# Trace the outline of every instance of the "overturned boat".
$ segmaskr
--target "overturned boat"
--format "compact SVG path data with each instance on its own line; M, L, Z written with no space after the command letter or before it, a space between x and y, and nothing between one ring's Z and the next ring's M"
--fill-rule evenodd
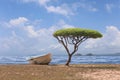
M28 60L30 64L35 64L44 65L48 65L52 59L51 58L51 53L48 53L48 54L41 56L33 58L32 58Z

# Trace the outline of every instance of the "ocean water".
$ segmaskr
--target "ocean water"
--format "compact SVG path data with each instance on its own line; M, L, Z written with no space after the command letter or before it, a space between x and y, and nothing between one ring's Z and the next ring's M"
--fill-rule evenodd
M72 59L71 64L120 64L120 56L73 56ZM24 57L16 56L0 56L0 63L1 65L4 64L2 65L7 64L29 64L29 62L27 60L33 57L31 56L22 56ZM52 56L52 60L50 64L65 64L67 60L68 56Z

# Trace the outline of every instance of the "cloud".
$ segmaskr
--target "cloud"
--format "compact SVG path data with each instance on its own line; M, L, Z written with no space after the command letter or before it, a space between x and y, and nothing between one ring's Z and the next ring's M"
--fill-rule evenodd
M41 54L47 53L49 52L54 53L58 52L57 53L64 50L62 46L62 44L61 46L53 36L54 31L56 31L58 29L71 27L75 27L74 26L66 24L63 20L61 20L56 24L48 28L41 28L41 26L40 26L36 28L36 24L35 25L31 23L34 23L34 21L32 21L29 20L27 18L23 18L26 19L27 19L26 21L25 19L25 23L23 19L23 21L22 22L19 18L15 18L17 19L12 19L9 21L5 23L10 24L9 22L12 20L16 22L16 21L20 24L16 24L16 26L21 26L21 23L27 24L19 28L19 27L3 29L5 33L6 31L10 33L10 34L3 37L0 37L0 53L5 53L11 55L25 55L36 54L40 53ZM19 23L19 19L20 21ZM4 26L6 26L5 24ZM35 21L36 22L36 19Z
M55 6L57 7L53 6L45 6L46 10L49 12L60 14L66 16L70 15L74 15L73 11L69 8L67 4L64 4L60 6Z
M115 26L108 26L106 27L106 31L107 32L103 33L103 38L97 39L96 40L92 39L88 40L84 46L84 48L90 50L88 51L92 51L98 53L111 53L120 52L120 40L119 42L120 38L120 30Z
M73 28L74 26L66 24L64 21L65 20L60 20L57 24L52 26L49 28L41 28L37 30L36 31L34 24L33 26L29 25L24 27L24 29L27 33L28 37L33 38L40 38L44 36L48 37L52 36L52 35L54 32L55 31L58 29L65 28Z
M46 9L48 13L53 13L62 15L68 17L72 15L75 15L76 11L76 10L83 9L87 10L88 11L95 12L99 10L95 7L94 7L92 3L88 3L84 2L80 1L82 2L76 2L68 4L69 3L63 3L58 5L53 5L49 3L54 3L55 4L55 0L21 0L25 3L29 3L33 2L38 4Z
M43 6L44 6L49 2L51 1L49 0L22 0L22 2L27 3L34 2L39 4Z
M28 19L24 17L18 17L20 18L13 19L9 21L10 25L15 26L22 24L28 21Z
M12 19L7 22L1 22L0 25L2 26L11 28L16 27L21 27L25 25L26 24L28 24L26 23L30 21L26 18L24 17L17 17L19 18Z
M49 2L51 1L49 0L38 0L39 4L44 5L44 6Z
M24 28L27 32L29 37L37 37L39 35L38 32L35 31L33 26L28 26Z
M50 2L54 2L50 0L22 0L24 3L28 3L33 2L38 4L46 9L49 13L53 13L60 14L66 16L73 15L73 13L70 7L68 7L68 4L63 4L59 6L49 5L47 4Z
M25 25L24 26L20 28L16 27L18 29L3 30L6 32L12 33L10 35L6 36L0 37L0 53L4 53L2 55L5 53L10 55L11 52L11 55L21 55L42 54L50 52L54 54L64 53L66 52L63 46L59 43L58 42L53 36L54 31L55 31L62 28L66 28L75 27L75 26L67 24L64 20L60 20L58 23L53 25L48 28L42 28L41 26L37 27L35 27L35 25L30 22L34 22L27 19L29 22L25 21L25 22L23 21ZM89 52L98 53L109 53L120 52L120 40L120 30L115 26L108 26L107 25L106 30L103 34L103 38L95 39L90 39L85 42L79 46L79 52L85 53ZM17 24L17 26L21 25L22 24ZM13 20L15 19L10 19ZM9 20L8 23L10 22ZM19 28L19 33L18 31ZM26 24L27 23L29 24Z
M108 28L107 26L107 34L104 36L108 37L106 38L109 39L110 45L114 48L115 47L116 48L120 48L120 31L117 27L113 26L109 26Z
M29 48L28 46L28 51L29 49L33 51L30 52L37 53L46 53L51 52L51 53L56 49L59 47L60 49L60 46L56 46L57 44L53 36L53 32L58 28L53 26L52 26L49 28L42 28L35 30L37 29L33 26L26 26L25 28L24 26L24 31L25 29L27 36L26 34L26 38L30 39L26 42L28 42L28 41L30 42L25 44L30 44L28 43L33 42L33 43Z
M0 53L3 53L1 54L0 55L4 55L2 56L7 55L21 55L21 54L23 51L24 48L23 43L24 39L21 37L17 35L15 31L11 31L12 34L9 36L4 37L6 36L2 37L0 37L0 45L1 43L0 48ZM22 54L22 55L23 55L24 54Z

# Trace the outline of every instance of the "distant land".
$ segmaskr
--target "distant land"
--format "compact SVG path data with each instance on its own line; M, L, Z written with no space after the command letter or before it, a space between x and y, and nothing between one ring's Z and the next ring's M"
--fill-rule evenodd
M78 53L73 56L120 56L120 51L119 53L115 53L103 54L98 54L88 53L86 54Z
M97 56L102 56L100 55L105 56L120 56L120 51L119 53L115 53L103 54L94 54Z

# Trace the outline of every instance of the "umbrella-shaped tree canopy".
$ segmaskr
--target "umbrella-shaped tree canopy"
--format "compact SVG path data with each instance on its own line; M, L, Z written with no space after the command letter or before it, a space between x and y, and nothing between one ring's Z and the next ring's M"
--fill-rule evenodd
M66 50L68 54L69 57L67 62L66 65L69 65L70 61L71 63L71 58L73 54L77 51L80 44L89 38L98 38L102 37L102 34L95 30L86 29L78 28L64 28L66 29L57 30L56 33L55 31L53 35L56 39L57 37L57 39L61 44L62 42L62 44ZM68 48L68 44L72 44L74 49L73 50L71 53L70 50Z
M58 31L54 32L53 36L54 34L54 37L61 36L67 37L71 36L78 37L76 36L81 37L82 36L90 38L98 38L102 37L102 34L97 31L93 30L86 29L78 28L65 28L67 29L56 30Z

